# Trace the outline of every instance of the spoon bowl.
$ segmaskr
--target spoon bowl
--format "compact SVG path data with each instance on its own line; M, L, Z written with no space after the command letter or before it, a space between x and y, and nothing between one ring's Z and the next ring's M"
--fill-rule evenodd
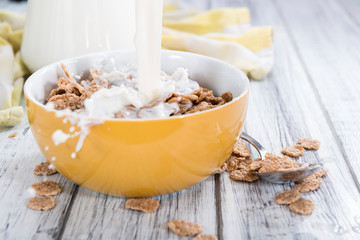
M263 173L257 173L260 179L273 183L279 184L283 184L297 181L315 172L324 166L321 164L313 163L311 164L300 164L299 167L301 168L291 169L286 169L279 171L275 172ZM257 150L260 155L261 160L265 160L265 156L268 152L260 143L246 133L244 131L241 135L241 139L242 139L250 143Z

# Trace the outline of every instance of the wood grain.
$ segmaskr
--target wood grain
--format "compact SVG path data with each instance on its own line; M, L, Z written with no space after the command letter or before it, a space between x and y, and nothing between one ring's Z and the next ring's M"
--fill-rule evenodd
M360 5L358 1L356 0L345 0L341 1L341 3L339 7L343 8L343 10L347 12L347 17L351 19L353 24L355 24L358 26L360 26L360 17L359 13L360 9Z
M312 216L304 217L291 213L287 207L275 205L274 198L276 193L290 187L259 182L254 184L231 182L226 174L221 177L221 187L223 234L223 239L262 239L265 235L267 239L318 239L335 238L334 227L339 224L349 231L342 236L353 239L359 235L351 230L354 223L354 218L359 214L358 210L354 211L359 205L360 195L345 159L333 133L322 110L322 104L319 100L310 80L293 45L283 21L279 16L277 8L269 1L217 1L215 6L249 6L255 25L273 24L275 31L275 40L276 58L273 72L268 78L261 82L251 82L251 88L249 114L247 120L246 131L261 142L271 151L278 154L281 148L295 144L298 137L307 136L320 139L322 143L321 149L316 152L308 152L298 161L305 162L321 162L330 169L330 173L319 190L313 193L304 194L304 197L314 200L316 209ZM307 46L308 51L316 51L316 49Z
M341 147L342 154L352 170L357 186L360 191L360 137L360 127L359 123L360 115L360 77L357 70L360 69L360 30L359 25L350 18L344 9L342 4L337 1L330 1L326 3L321 1L302 1L296 4L296 12L294 8L295 1L276 1L280 14L284 20L286 29L290 34L291 39L305 71L312 85L313 90L322 104L322 111L332 129L334 136ZM317 17L316 19L300 18L306 14ZM341 21L333 16L342 16Z
M182 219L195 222L203 226L205 233L217 235L217 226L214 177L211 177L191 189L172 194L154 198L160 201L160 207L156 212L148 214L144 213L125 209L125 198L118 198L95 193L81 188L77 195L63 234L63 239L77 239L81 238L90 239L121 239L125 237L127 239L183 239L176 235L167 228L167 222L176 219Z
M45 212L31 210L26 207L26 203L30 196L28 189L32 184L43 180L45 178L33 175L33 168L39 163L45 160L38 148L31 132L26 118L24 118L23 122L19 125L13 128L3 129L0 132L0 211L0 239L51 239L59 234L75 187L76 186L59 174L47 177L47 179L58 182L63 188L63 193L55 197L56 201L56 207L52 210ZM6 136L14 132L19 132L15 138L10 139Z

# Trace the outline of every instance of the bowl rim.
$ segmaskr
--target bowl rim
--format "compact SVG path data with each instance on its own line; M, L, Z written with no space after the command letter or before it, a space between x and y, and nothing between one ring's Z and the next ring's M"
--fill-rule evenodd
M241 94L235 98L230 102L218 107L211 109L190 114L170 117L158 118L132 119L119 119L107 117L92 117L84 115L80 115L75 112L69 112L65 110L58 110L52 109L48 107L43 103L36 99L32 94L30 90L31 85L33 80L34 79L50 68L55 67L61 63L72 62L76 61L81 58L88 58L100 56L102 55L127 53L137 51L135 50L117 50L98 52L82 55L74 57L68 58L58 61L45 66L33 73L26 81L24 85L24 95L26 99L32 102L48 112L58 113L62 113L60 117L72 116L70 117L85 118L91 120L116 121L114 122L140 122L159 121L181 119L190 118L198 115L203 114L221 109L233 104L240 99L247 95L249 91L250 85L250 81L246 74L238 68L231 64L222 60L215 58L199 54L189 52L170 50L161 50L162 53L166 53L188 57L193 57L202 58L225 66L236 71L243 77L246 82L245 87Z

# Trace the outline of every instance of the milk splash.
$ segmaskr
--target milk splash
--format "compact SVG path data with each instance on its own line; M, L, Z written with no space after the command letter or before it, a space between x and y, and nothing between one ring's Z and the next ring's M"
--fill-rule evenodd
M63 124L68 122L73 126L69 129L69 133L66 133L59 129L55 131L52 135L52 139L55 146L65 143L68 139L73 138L79 136L79 138L74 152L70 157L75 158L77 153L82 149L85 139L90 132L91 127L104 123L104 120L94 119L89 119L88 117L77 114L68 109L60 111L56 111L56 117L64 117ZM52 111L54 110L52 103L47 103L47 110ZM80 128L80 131L76 131L74 126ZM54 157L53 161L56 159Z

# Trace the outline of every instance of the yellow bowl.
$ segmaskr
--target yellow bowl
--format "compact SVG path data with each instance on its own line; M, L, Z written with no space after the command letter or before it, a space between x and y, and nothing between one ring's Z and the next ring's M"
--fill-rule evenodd
M70 133L71 123L64 121L65 116L58 117L55 111L49 110L43 104L51 89L55 87L58 77L64 75L58 63L47 66L34 73L27 81L25 85L25 92L28 117L33 134L41 150L47 159L54 164L60 173L75 183L94 191L111 195L133 197L144 197L172 193L189 187L200 182L209 176L220 167L229 156L244 124L247 108L249 82L247 77L241 71L227 63L211 58L190 53L171 51L162 51L162 69L168 72L174 72L177 67L187 68L191 78L197 81L202 86L213 90L217 95L230 90L233 94L235 99L226 105L210 110L190 115L163 119L133 120L101 119L102 123L91 127L81 149L73 159L72 156L80 137L71 138L65 142L56 146L52 138L53 133L59 129L66 133ZM136 62L135 51L115 51L117 52L98 53L61 61L74 73L86 72L91 67L100 67L109 72L114 63L117 66L125 66ZM79 127L75 125L75 132L79 131Z

